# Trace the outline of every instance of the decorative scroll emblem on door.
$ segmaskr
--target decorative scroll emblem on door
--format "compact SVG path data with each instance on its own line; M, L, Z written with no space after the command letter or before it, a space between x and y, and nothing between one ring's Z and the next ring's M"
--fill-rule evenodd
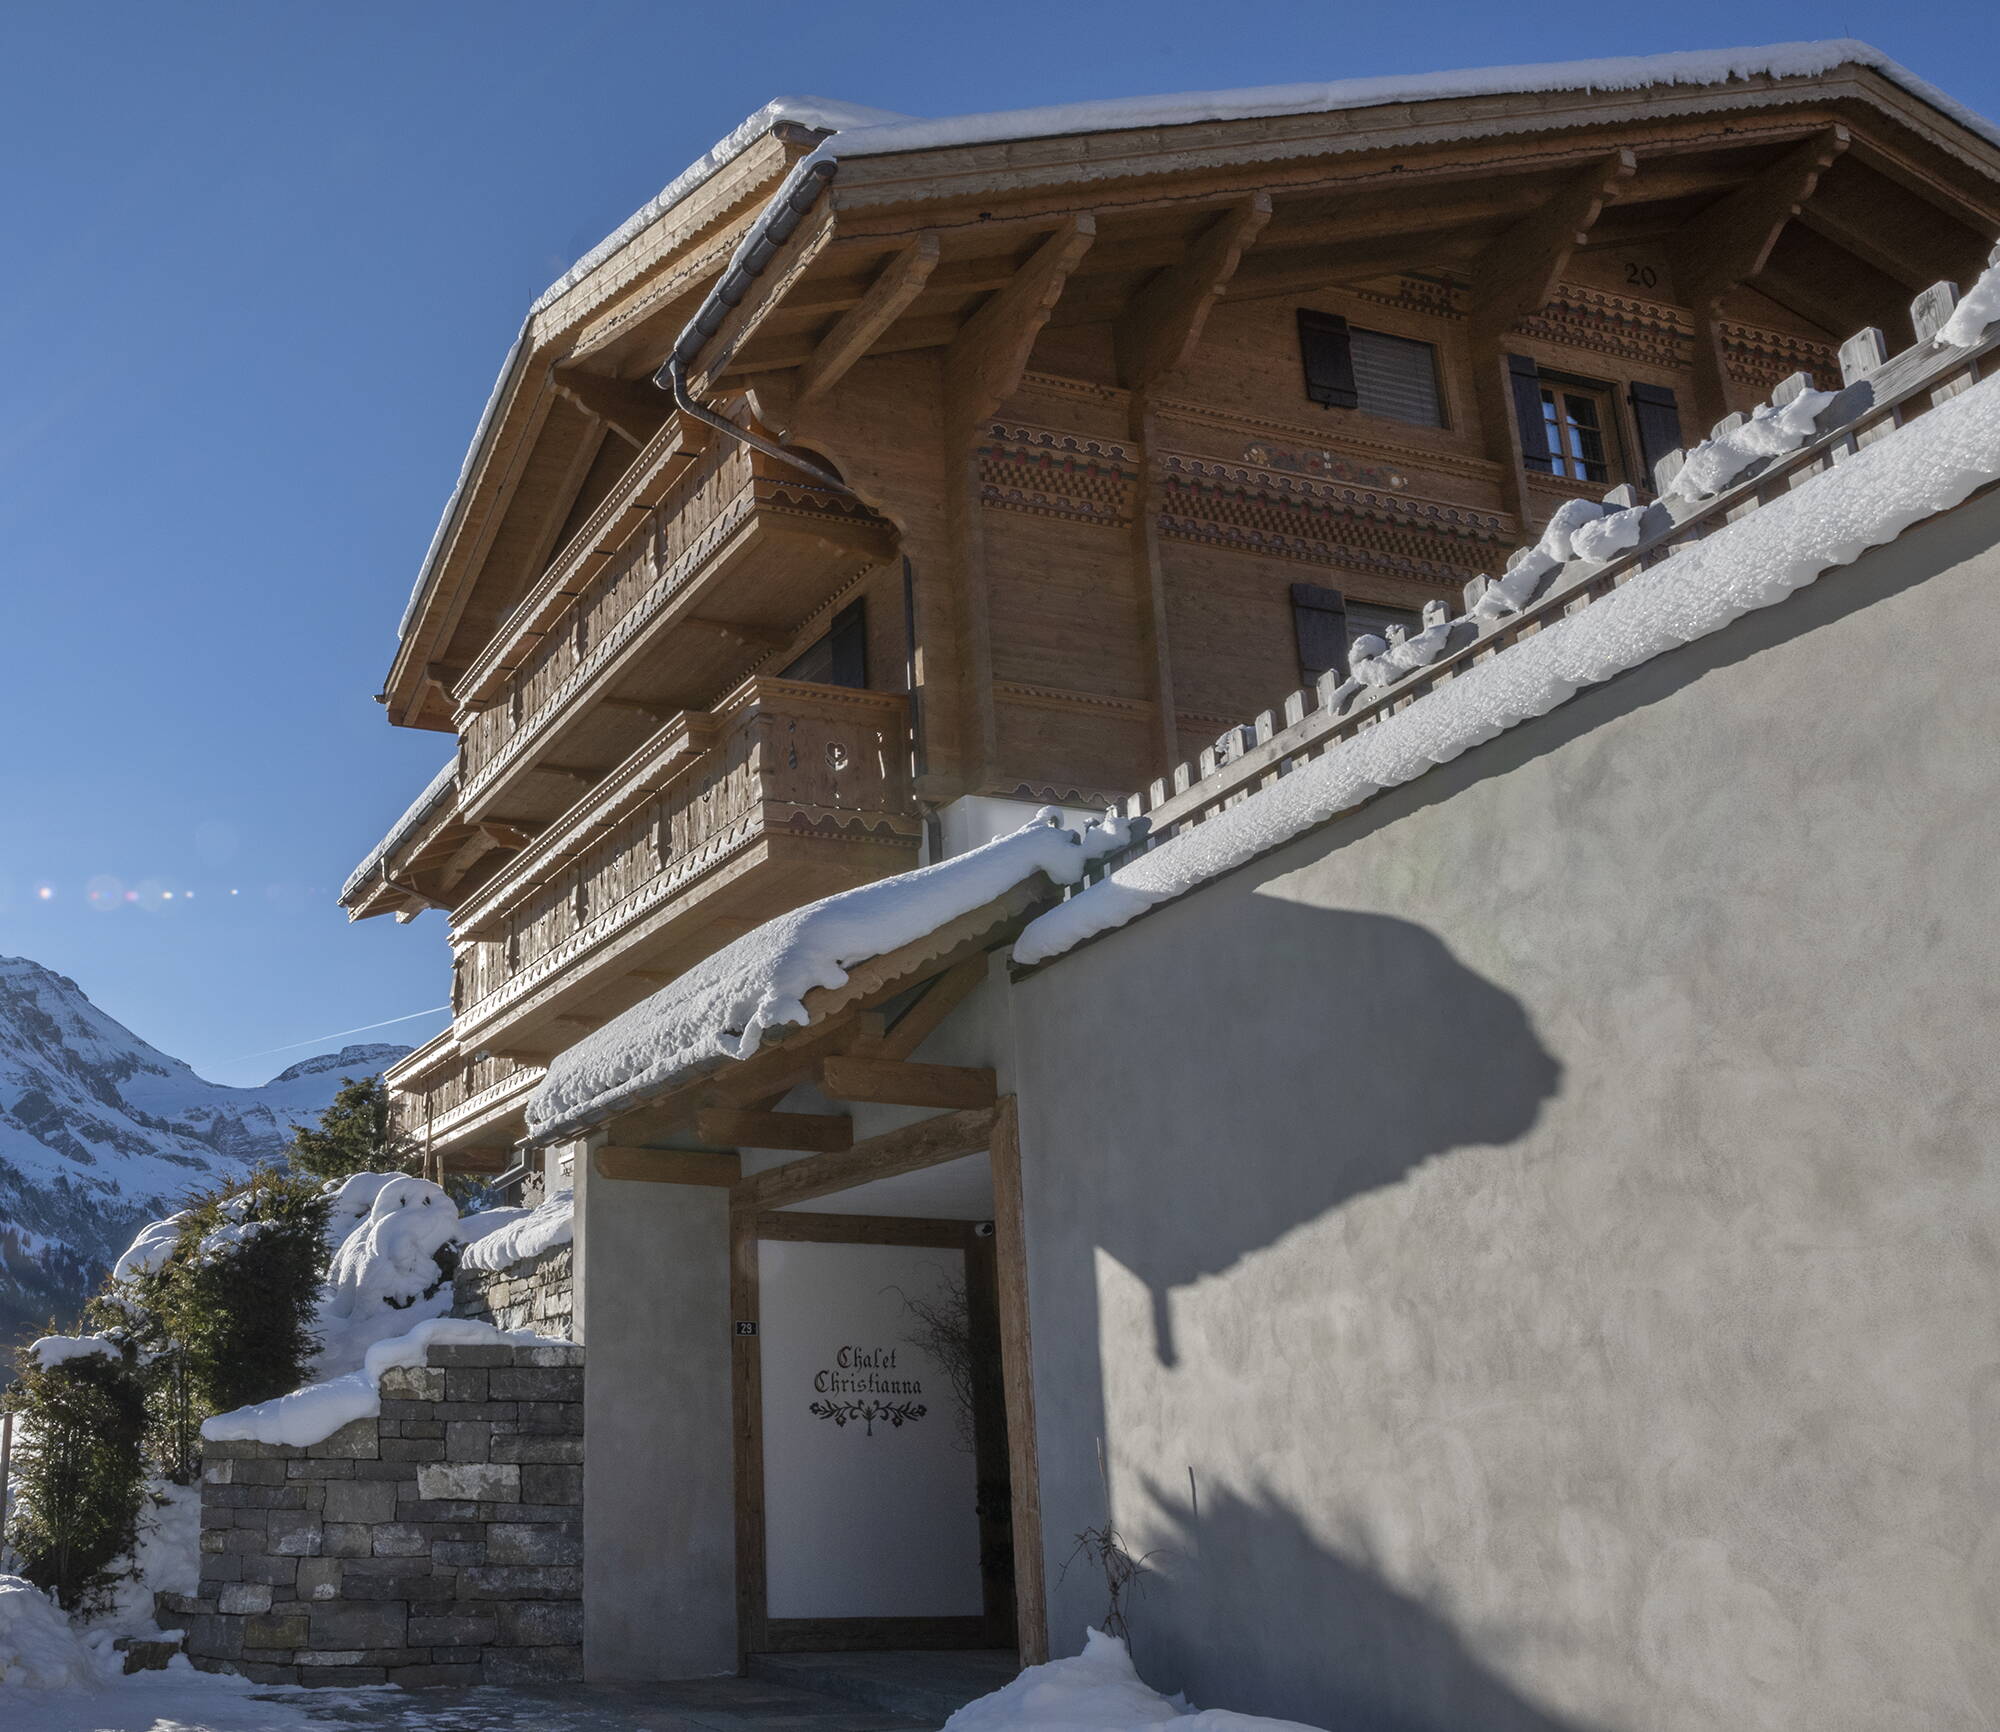
M923 1402L909 1399L883 1400L882 1396L911 1397L923 1395L922 1381L916 1377L896 1376L898 1348L841 1346L832 1365L822 1369L814 1376L814 1390L824 1398L810 1403L808 1412L843 1429L850 1424L861 1424L870 1438L878 1421L897 1429L922 1419L928 1411Z

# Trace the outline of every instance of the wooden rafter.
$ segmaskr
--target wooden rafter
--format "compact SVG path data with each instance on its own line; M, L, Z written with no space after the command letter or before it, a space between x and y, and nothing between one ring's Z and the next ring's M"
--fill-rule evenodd
M729 368L732 358L784 301L791 286L807 273L831 240L835 227L831 208L823 199L814 215L798 227L756 279L743 299L728 313L708 345L688 383L697 398L711 394Z
M996 1097L995 1073L988 1068L916 1063L855 1055L833 1055L820 1062L819 1081L822 1091L833 1100L951 1108L990 1106Z
M891 1060L908 1058L950 1014L986 977L988 958L982 950L960 960L933 980L926 991L877 1037L857 1044L857 1050L868 1056Z
M593 1174L607 1179L732 1188L741 1180L739 1157L732 1153L661 1149L606 1144L595 1151L592 1157Z
M696 1112L696 1132L702 1141L719 1145L810 1152L835 1152L848 1149L853 1144L852 1119L845 1115L703 1107Z
M1096 223L1088 213L1070 217L1043 241L1024 266L965 323L951 343L947 358L948 430L956 444L968 444L978 425L1017 389L1031 350L1071 274L1095 240Z
M1673 247L1675 282L1683 299L1698 319L1714 317L1724 296L1762 271L1781 232L1812 194L1822 173L1846 149L1851 137L1844 127L1834 126L1805 141L1735 191L1690 219L1680 230Z
M939 263L942 245L935 231L918 235L881 270L859 301L846 311L820 341L801 370L791 408L793 416L831 389L896 321L922 291Z
M1245 251L1271 218L1270 195L1261 191L1221 215L1193 241L1182 260L1160 273L1139 295L1115 334L1120 380L1128 389L1145 390L1163 377L1187 365L1211 311L1232 278Z
M1546 304L1576 248L1584 244L1604 207L1637 172L1637 160L1631 149L1621 148L1572 175L1541 207L1518 220L1479 252L1471 264L1473 306L1472 325L1477 334L1490 340Z

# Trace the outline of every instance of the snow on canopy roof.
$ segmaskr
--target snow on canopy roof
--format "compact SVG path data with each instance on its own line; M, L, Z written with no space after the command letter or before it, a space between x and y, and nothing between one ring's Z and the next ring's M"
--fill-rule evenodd
M964 854L828 897L778 916L732 942L554 1058L525 1110L530 1136L544 1142L731 1060L748 1058L779 1027L809 1025L808 992L846 985L850 969L922 939L1041 873L1057 884L1075 884L1088 862L1125 844L1130 832L1121 818L1088 825L1082 834L1060 827L1057 808L1044 808L1027 826Z
M408 839L443 801L454 785L458 765L456 755L444 764L423 791L349 876L342 886L339 901L343 902L358 889L383 861Z
M1993 143L2000 143L2000 129L1867 43L1851 38L1737 48L1371 77L1170 95L1129 97L934 119L905 119L843 132L822 147L823 154L848 157L1084 133L1312 113L1454 98L1562 91L1623 91L1663 85L1705 85L1761 76L1814 76L1848 63L1873 69Z

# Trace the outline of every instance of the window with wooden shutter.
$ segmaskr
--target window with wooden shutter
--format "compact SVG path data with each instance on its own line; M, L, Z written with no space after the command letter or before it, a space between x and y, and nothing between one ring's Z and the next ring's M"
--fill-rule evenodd
M781 671L779 678L864 689L867 683L865 603L858 600L837 614L828 631Z
M1297 323L1307 399L1326 407L1351 409L1359 406L1349 328L1345 318L1308 309L1298 309Z
M1347 669L1347 632L1345 598L1339 590L1303 583L1290 585L1294 628L1302 684L1311 685L1321 674L1332 671L1344 677Z
M1637 432L1646 483L1651 487L1654 469L1661 458L1682 446L1680 419L1675 393L1668 387L1635 382L1630 386L1629 397Z
M1401 626L1412 636L1421 626L1421 616L1418 611L1381 604L1361 602L1349 600L1346 624L1348 646L1363 635L1373 635L1386 641L1390 627Z
M1360 410L1420 426L1442 427L1444 423L1435 348L1429 343L1358 328L1350 332L1351 366Z
M1510 354L1507 358L1512 399L1525 466L1531 473L1554 474L1553 456L1548 442L1544 418L1539 365L1530 357Z

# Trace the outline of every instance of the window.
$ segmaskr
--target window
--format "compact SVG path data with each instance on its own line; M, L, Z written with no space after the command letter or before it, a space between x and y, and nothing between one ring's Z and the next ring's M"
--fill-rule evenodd
M1544 442L1549 456L1551 474L1604 485L1609 479L1606 439L1609 420L1606 398L1596 391L1567 385L1543 384L1540 395Z
M1346 598L1341 591L1318 585L1294 583L1291 590L1295 637L1303 682L1309 685L1329 671L1343 678L1348 674L1350 647L1359 636L1371 634L1386 640L1389 627L1399 625L1413 633L1421 627L1421 617L1417 611Z
M836 615L828 631L781 671L779 678L863 689L867 683L866 654L866 625L864 603L858 600Z
M1328 408L1351 408L1416 425L1443 427L1443 405L1433 344L1349 326L1344 317L1299 308L1297 320L1307 399Z

